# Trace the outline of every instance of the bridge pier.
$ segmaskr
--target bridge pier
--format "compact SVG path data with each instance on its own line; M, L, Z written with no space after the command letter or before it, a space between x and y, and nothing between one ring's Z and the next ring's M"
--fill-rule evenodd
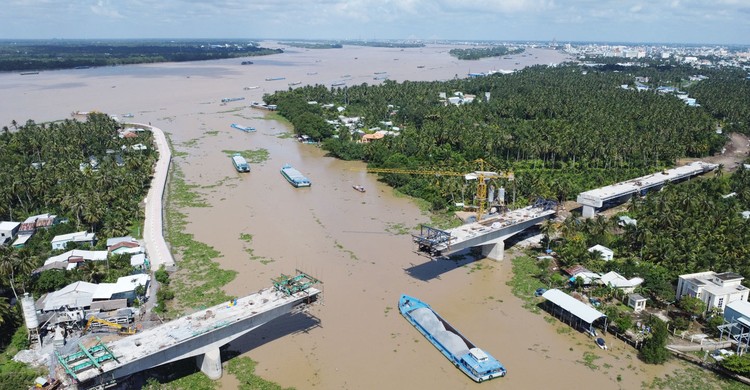
M593 206L583 204L582 214L582 218L593 218L596 214L596 208Z
M217 380L221 378L222 374L222 363L221 363L219 347L218 346L213 348L201 355L196 355L196 362L201 371L211 380Z
M486 243L481 246L481 252L483 256L492 260L498 261L502 261L504 257L504 238L500 238Z

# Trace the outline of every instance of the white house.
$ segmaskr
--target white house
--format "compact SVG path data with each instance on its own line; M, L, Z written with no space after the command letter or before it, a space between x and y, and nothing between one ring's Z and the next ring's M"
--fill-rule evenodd
M596 251L600 253L601 258L605 261L609 261L613 259L613 256L614 252L610 249L601 245L598 244L588 248L588 252L592 253Z
M93 245L96 238L94 233L89 233L85 231L81 231L83 232L78 232L60 235L54 237L51 242L53 250L58 249L65 249L68 242L75 242L79 244L87 243Z
M20 226L20 222L1 221L0 224L0 245L3 245L12 240L13 240L17 233Z
M612 271L601 276L600 281L603 285L608 286L614 288L620 289L627 293L630 293L634 291L636 287L640 286L644 281L644 279L637 277L627 279L618 273L613 271Z
M634 312L639 312L645 309L647 299L642 296L638 294L629 294L628 297L628 306L634 309Z
M103 261L107 259L108 255L108 251L99 251L79 250L74 250L68 251L59 255L50 257L45 261L44 266L47 266L54 263L67 263L66 269L73 269L80 263L87 261Z
M704 272L682 275L679 276L676 296L678 300L685 296L695 297L701 299L706 305L707 310L714 308L724 311L724 308L730 303L737 301L747 301L750 290L741 284L744 277L733 272L717 273L713 271Z

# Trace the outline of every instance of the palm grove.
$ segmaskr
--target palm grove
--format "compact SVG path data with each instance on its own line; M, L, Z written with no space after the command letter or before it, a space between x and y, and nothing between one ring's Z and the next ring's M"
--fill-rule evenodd
M0 211L0 220L23 221L27 216L45 213L55 214L63 222L46 229L39 229L23 248L0 247L0 289L3 293L0 299L0 345L7 345L15 329L23 322L18 309L8 305L10 298L28 292L36 296L58 289L73 281L113 282L119 277L130 273L129 257L112 256L106 265L99 262L87 262L76 270L50 270L32 275L31 271L41 266L48 257L62 251L51 251L50 241L55 235L84 230L95 232L100 239L97 248L103 249L107 237L120 236L131 233L138 234L138 227L143 218L139 204L147 192L153 167L157 157L150 133L144 132L133 138L119 138L117 130L122 126L104 114L93 113L83 122L71 120L39 124L29 121L21 127L14 122L10 128L5 127L0 135ZM89 164L92 157L99 162L95 169ZM146 145L145 149L133 145Z
M634 67L610 66L592 67L569 64L557 67L535 66L513 74L435 82L386 82L376 86L364 85L330 89L323 86L310 86L264 96L267 102L278 106L279 113L291 121L297 131L321 140L324 148L338 158L363 160L373 167L469 172L478 169L474 161L481 158L496 170L513 170L515 182L496 183L516 192L516 207L528 204L537 197L571 201L582 191L644 175L675 165L680 158L706 156L721 152L729 131L750 134L750 82L741 68L703 69L665 63L655 63ZM733 175L724 174L724 166L708 178L668 187L663 191L632 199L625 212L638 220L637 227L619 227L606 217L584 220L574 215L561 224L547 222L543 227L546 239L559 256L559 265L584 264L594 271L614 270L626 277L641 276L646 280L640 292L663 304L674 300L674 287L678 274L709 270L737 272L750 277L750 250L745 242L750 235L750 224L740 213L750 209L750 172L741 166ZM430 201L434 210L450 210L452 203L466 201L466 189L460 178L384 174L382 179L400 191ZM399 135L368 143L357 143L348 129L329 125L341 115L364 118L363 130L390 125L399 127ZM657 86L672 86L695 97L701 106L692 108L672 94L655 92ZM616 261L603 262L586 250L596 244L608 246L618 254ZM450 96L456 91L477 96L471 104L443 104L441 93ZM566 280L544 270L540 276L548 285L563 284ZM308 101L325 102L346 108L342 113ZM647 91L636 91L636 76L651 88ZM690 82L697 73L708 78ZM734 191L735 197L721 197Z

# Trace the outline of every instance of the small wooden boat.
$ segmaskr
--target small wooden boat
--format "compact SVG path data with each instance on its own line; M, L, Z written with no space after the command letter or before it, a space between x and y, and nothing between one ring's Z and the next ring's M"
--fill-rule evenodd
M604 339L600 337L601 338L597 338L596 341L597 346L604 350L607 350L607 346Z
M363 193L366 192L365 188L363 186L359 185L353 185L353 187L355 190Z

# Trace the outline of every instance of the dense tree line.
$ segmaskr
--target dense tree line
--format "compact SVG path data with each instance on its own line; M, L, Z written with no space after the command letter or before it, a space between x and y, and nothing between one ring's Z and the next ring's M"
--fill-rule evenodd
M343 45L339 43L329 43L307 42L298 42L279 42L282 44L292 47L310 49L338 49L343 48Z
M82 67L105 66L145 63L193 61L263 55L281 53L282 49L267 49L248 42L218 45L203 41L154 42L150 41L105 41L101 42L85 41L60 42L40 41L23 41L19 42L0 42L0 71L33 71Z
M630 202L627 214L637 220L637 225L616 226L613 220L600 215L591 219L569 218L559 226L547 226L549 230L559 233L560 238L552 247L558 254L562 265L582 264L594 271L616 271L627 277L638 276L645 278L642 292L666 302L674 300L674 285L679 275L710 270L718 272L735 272L745 276L750 275L750 250L746 243L750 233L750 222L741 213L750 209L750 171L741 167L731 176L718 172L715 176L670 186L661 191L634 198ZM591 253L586 250L597 243L614 249L616 260L607 262L602 261L597 253Z
M633 83L636 76L644 75L654 79L653 86L662 81L678 82L696 73L695 69L660 67L631 69L631 73L568 65L557 67L536 66L513 74L435 82L386 82L376 86L363 85L328 89L322 86L312 86L279 92L265 97L266 102L279 106L279 113L291 120L299 134L314 132L325 140L324 147L337 157L365 160L374 166L419 169L471 170L472 161L483 159L496 170L514 170L517 180L513 184L520 200L541 196L562 200L573 198L579 192L605 184L642 175L675 163L678 158L704 156L719 151L725 142L725 137L716 133L717 119L705 108L688 106L674 96L650 91L639 92L621 87ZM432 201L437 209L460 196L463 184L460 179L441 179L439 187L432 178L389 175L383 179L402 190ZM389 121L401 129L399 136L389 137L366 145L352 143L349 131L335 129L323 121L342 114L364 118L364 131ZM458 106L441 103L440 93L452 94L459 91L477 96L472 103ZM343 113L307 103L312 100L347 107ZM485 98L485 91L490 93L489 102ZM706 96L706 107L712 104Z
M483 58L497 57L507 55L519 54L525 51L523 48L511 48L504 46L493 46L485 48L450 49L449 54L461 60L475 60Z
M150 132L143 132L135 138L119 138L117 131L121 125L104 114L91 113L85 122L73 120L40 124L29 121L23 126L4 127L0 135L0 210L0 221L23 221L27 216L48 213L55 214L61 222L48 228L39 228L23 248L13 248L8 244L0 247L0 326L3 335L10 335L21 322L20 311L8 305L9 299L18 297L25 291L37 296L58 289L74 281L82 280L94 283L115 282L117 278L132 273L129 256L111 256L107 262L87 262L73 271L50 270L32 275L32 271L41 266L48 257L63 251L51 249L50 242L55 235L84 230L96 233L99 240L95 249L106 249L106 238L128 234L142 219L139 204L147 193L157 155ZM122 156L123 167L117 164L116 155ZM7 338L0 338L0 347L9 342ZM92 156L99 164L95 167L90 165ZM145 145L147 149L133 148L136 144ZM68 250L76 246L70 242Z

